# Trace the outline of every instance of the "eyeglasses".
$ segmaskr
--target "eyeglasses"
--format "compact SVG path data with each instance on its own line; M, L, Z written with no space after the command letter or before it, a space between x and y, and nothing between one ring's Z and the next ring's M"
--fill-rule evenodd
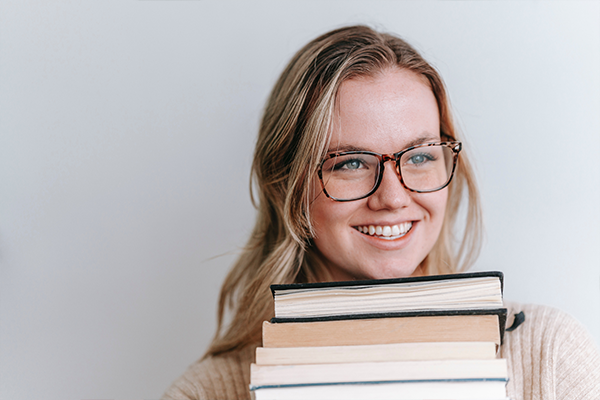
M428 143L413 146L393 154L382 154L366 151L355 151L341 152L329 154L321 164L318 173L324 192L328 197L336 201L351 201L363 199L373 194L378 188L382 179L386 161L395 161L395 170L403 186L410 191L418 193L426 193L438 191L448 186L454 174L459 154L462 148L462 143L457 141Z

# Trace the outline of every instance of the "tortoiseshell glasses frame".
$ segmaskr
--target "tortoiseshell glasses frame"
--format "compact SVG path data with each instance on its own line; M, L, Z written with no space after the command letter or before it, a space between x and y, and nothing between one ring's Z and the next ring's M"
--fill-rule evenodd
M331 152L322 162L318 170L318 174L323 191L328 198L341 202L360 200L372 195L381 185L386 161L394 161L396 173L403 187L412 192L419 193L428 193L438 191L448 186L455 172L462 143L458 141L452 140L414 145L394 154L380 154L375 152L363 151ZM452 139L448 135L442 135Z

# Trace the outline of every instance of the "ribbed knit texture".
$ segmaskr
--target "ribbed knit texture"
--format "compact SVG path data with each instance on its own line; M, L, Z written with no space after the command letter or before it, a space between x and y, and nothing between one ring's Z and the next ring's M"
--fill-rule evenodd
M555 400L600 399L600 354L597 346L586 330L572 317L558 310L548 307L508 303L510 317L521 311L525 314L525 322L514 331L506 333L500 355L507 359L510 379L507 386L507 393L512 400ZM512 318L509 318L507 325L512 324Z
M252 346L237 352L231 352L217 357L213 357L192 364L184 374L174 382L170 389L164 394L163 399L196 399L201 400L250 399L249 385L250 381L250 364L254 362L256 346Z
M507 303L509 314L507 326L512 324L514 314L523 311L525 315L525 321L514 331L505 333L504 342L499 354L508 361L509 375L507 394L513 400L575 400L579 399L600 400L600 353L597 346L584 328L570 316L558 310L542 306ZM249 399L250 365L255 359L255 345L242 350L196 362L179 378L163 396L164 400L222 400Z

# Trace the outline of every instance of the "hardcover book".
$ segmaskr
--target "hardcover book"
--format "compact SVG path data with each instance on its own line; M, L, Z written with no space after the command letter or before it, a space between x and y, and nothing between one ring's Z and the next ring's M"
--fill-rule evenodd
M415 277L393 279L282 285L272 285L271 290L274 298L275 322L298 320L306 321L321 318L381 314L388 315L411 311L490 309L502 308L503 274L498 271Z
M252 388L302 385L333 384L359 382L365 383L372 382L400 382L474 380L482 379L506 381L508 376L507 371L507 364L505 359L492 359L490 360L444 360L352 363L327 364L287 365L251 365L251 376Z
M303 347L286 347L282 348L268 347L257 347L256 352L256 365L263 365L324 364L370 362L407 361L421 360L496 359L496 344L492 342L428 342L426 343L397 343L377 345L337 346Z
M263 321L263 347L292 347L337 346L424 342L493 342L497 345L501 344L506 316L506 308L498 309L411 312L390 315L378 314L371 317L365 316L349 319L334 318L314 320L303 322L272 323L267 321Z
M355 383L328 385L311 385L289 386L266 388L251 391L251 397L255 400L351 400L413 400L417 399L440 400L458 399L463 400L506 400L506 382L501 380L468 380L464 381L407 382Z

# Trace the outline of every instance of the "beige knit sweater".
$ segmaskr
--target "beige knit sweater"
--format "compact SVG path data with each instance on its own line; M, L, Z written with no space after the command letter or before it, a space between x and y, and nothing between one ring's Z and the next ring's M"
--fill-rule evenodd
M577 399L600 400L600 353L592 338L578 322L563 312L547 307L532 305L511 304L507 304L510 316L523 311L525 315L525 321L513 331L505 333L504 342L500 351L501 356L507 359L510 378L507 387L507 395L514 400L542 399L547 400L573 400ZM234 352L196 362L168 389L163 398L176 400L201 399L215 400L226 399L249 399L250 365L254 360L255 345L238 352ZM509 317L507 323L508 327L512 324L513 318Z

